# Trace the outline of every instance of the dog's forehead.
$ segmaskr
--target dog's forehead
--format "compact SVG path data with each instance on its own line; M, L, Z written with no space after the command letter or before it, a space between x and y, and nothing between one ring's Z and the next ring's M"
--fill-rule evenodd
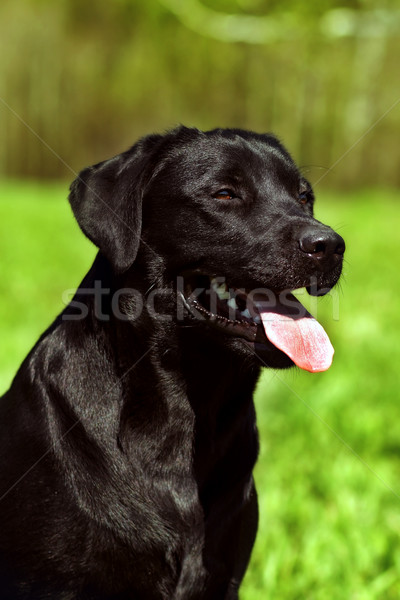
M238 135L227 137L219 135L208 135L171 146L161 169L179 174L179 178L196 178L203 180L207 178L214 178L223 179L228 177L242 180L250 177L257 180L261 180L267 177L280 180L287 179L298 179L299 173L297 168L290 156L276 138L267 135L263 136L254 134L254 137L242 137Z

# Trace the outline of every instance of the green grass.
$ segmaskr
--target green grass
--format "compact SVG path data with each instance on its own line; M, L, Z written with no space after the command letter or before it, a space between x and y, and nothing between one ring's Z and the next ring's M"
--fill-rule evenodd
M249 570L242 588L242 600L367 600L400 598L400 414L399 398L400 332L399 298L400 294L400 206L396 192L374 191L324 196L318 203L317 216L337 228L347 241L345 277L338 294L318 300L302 298L324 324L336 349L334 364L328 372L314 375L298 371L283 372L265 371L258 388L257 403L261 448L256 474L260 505L260 527ZM0 392L5 390L20 362L40 334L62 308L61 292L77 285L94 257L94 248L83 237L73 219L66 201L67 186L12 183L2 183L0 187L0 252L2 267L0 282Z

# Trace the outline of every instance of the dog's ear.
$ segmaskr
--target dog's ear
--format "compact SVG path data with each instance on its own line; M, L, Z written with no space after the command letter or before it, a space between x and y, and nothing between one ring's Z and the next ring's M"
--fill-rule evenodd
M163 136L153 135L141 140L129 150L113 158L83 170L71 185L69 199L72 209L80 227L85 234L100 250L112 264L116 273L123 273L134 263L139 247L142 223L142 203L144 188L150 177L156 163L155 152Z

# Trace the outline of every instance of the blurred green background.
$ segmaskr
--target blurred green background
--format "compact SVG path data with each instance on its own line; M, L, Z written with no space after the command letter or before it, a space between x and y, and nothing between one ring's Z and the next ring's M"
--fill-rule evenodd
M329 333L337 352L331 370L322 374L265 371L256 395L262 452L256 471L261 517L259 533L241 595L242 600L277 599L348 600L396 599L400 597L400 415L399 405L400 183L400 80L399 76L400 12L398 1L274 0L127 0L85 2L78 0L1 0L0 19L0 393L6 390L22 358L62 307L62 292L77 285L92 261L95 250L79 231L67 203L68 185L80 168L122 151L144 133L164 130L180 123L206 129L218 126L235 126L277 133L316 188L318 218L336 228L347 241L345 273L339 289L322 300L302 297Z

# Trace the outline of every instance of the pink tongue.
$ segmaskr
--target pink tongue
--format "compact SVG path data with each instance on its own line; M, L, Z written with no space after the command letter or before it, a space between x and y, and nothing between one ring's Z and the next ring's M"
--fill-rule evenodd
M265 333L270 342L290 357L295 364L301 368L311 372L318 372L327 370L332 364L334 350L328 336L323 328L292 295L288 293L289 306L287 307L280 303L272 308L263 308L263 302L256 302L257 307L261 318Z

